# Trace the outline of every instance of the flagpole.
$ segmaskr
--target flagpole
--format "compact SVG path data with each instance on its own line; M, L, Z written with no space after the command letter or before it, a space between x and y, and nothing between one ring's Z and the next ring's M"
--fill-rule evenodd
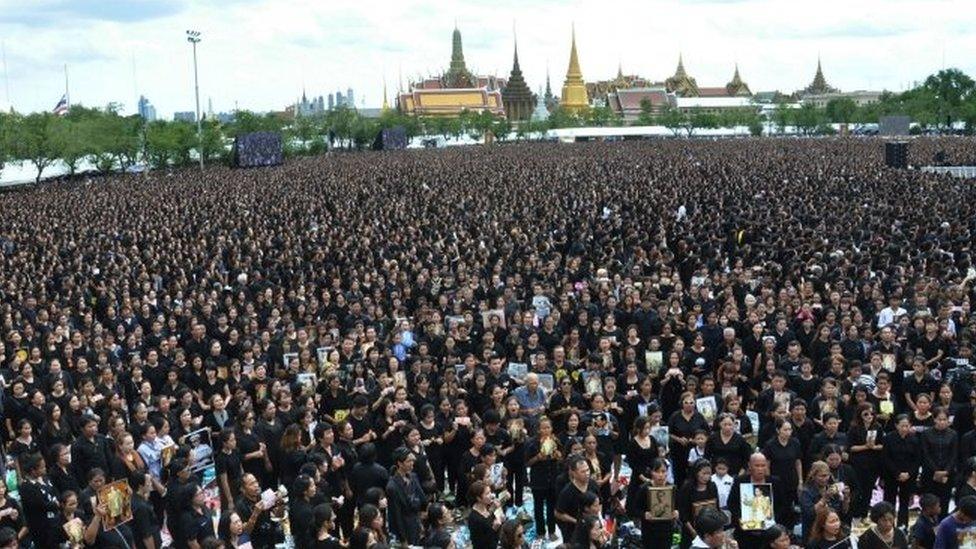
M71 105L69 89L68 70L67 64L64 64L65 86L65 91L66 103L69 110Z

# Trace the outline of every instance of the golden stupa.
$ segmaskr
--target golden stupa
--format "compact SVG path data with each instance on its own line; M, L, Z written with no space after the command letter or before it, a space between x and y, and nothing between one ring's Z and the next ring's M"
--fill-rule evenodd
M569 65L560 100L560 106L565 109L574 112L579 112L585 110L589 107L588 93L584 82L579 64L575 40L575 28L573 28L572 35L572 42Z

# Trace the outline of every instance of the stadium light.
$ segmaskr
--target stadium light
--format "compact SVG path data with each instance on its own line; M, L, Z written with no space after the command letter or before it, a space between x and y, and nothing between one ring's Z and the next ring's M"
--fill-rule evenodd
M192 45L193 54L194 76L196 111L196 117L198 141L198 153L201 171L204 169L202 131L199 92L199 88L197 62L196 46L201 40L201 32L193 30L186 30L187 41Z

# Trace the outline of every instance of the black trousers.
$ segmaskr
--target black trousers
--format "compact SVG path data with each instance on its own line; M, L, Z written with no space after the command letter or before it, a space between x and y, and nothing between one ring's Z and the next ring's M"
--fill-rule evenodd
M511 504L517 507L523 506L523 496L527 480L527 471L524 464L512 464L511 466L507 465L508 475L506 481L506 488L512 495Z
M949 503L952 489L955 484L955 480L954 475L950 473L947 482L943 483L935 482L932 478L932 473L928 472L923 472L924 479L923 484L924 491L932 494L938 497L942 506L942 511L939 518L944 518L948 513Z
M541 537L554 534L556 530L555 509L557 497L557 493L553 487L539 488L532 488L535 526L537 537Z
M880 475L877 467L867 464L859 464L855 464L855 470L858 476L859 490L854 496L851 509L852 516L858 518L863 518L867 516L872 495Z
M884 478L884 500L894 505L897 498L897 525L907 527L908 526L909 508L913 496L916 490L916 485L913 479L903 482L899 481L895 478Z

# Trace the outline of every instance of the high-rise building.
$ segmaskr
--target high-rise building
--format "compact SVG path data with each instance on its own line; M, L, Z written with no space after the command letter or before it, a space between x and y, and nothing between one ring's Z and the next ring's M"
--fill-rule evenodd
M328 96L328 109L331 110L335 108L335 97L333 93L329 93Z
M342 107L347 106L346 103L345 99L341 91L337 91L335 95L336 107Z
M348 88L347 91L347 95L346 97L347 101L347 105L351 108L355 108L355 103L354 92L352 88Z
M195 112L191 111L179 111L174 113L174 121L179 121L192 123L196 123L196 117Z
M146 97L141 95L138 101L138 113L147 123L156 120L156 112L155 108Z

